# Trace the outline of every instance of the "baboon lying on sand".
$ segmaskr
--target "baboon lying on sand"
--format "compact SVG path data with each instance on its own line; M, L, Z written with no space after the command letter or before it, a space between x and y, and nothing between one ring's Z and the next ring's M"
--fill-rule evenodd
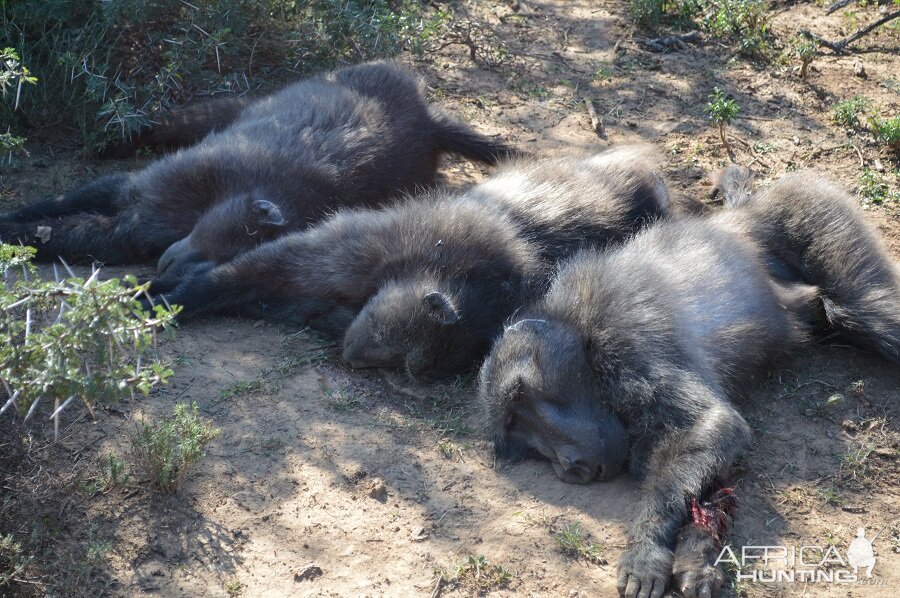
M199 264L166 298L170 303L183 305L182 320L208 313L233 313L299 321L344 337L344 357L355 367L404 367L410 375L432 378L459 373L470 368L484 353L505 318L531 296L543 289L556 261L583 246L602 246L624 240L646 223L667 214L668 192L642 148L621 148L589 158L514 162L488 180L459 194L441 191L378 210L344 210L304 232L288 235L243 254L225 265Z
M213 222L207 223L205 242L217 250L210 258L224 261L244 250L289 231L304 228L331 209L345 205L371 205L432 182L441 152L454 152L489 164L511 152L506 146L475 133L467 127L428 108L418 79L393 63L375 62L341 69L330 74L300 81L236 111L231 103L209 105L214 109L193 110L184 134L195 137L211 130L199 143L163 157L135 173L107 176L55 198L0 216L0 240L36 245L39 259L97 260L110 264L131 263L157 257L168 247L191 233L199 219L212 215Z
M761 373L807 340L808 324L822 307L828 322L862 347L873 348L895 363L900 361L900 274L849 197L818 173L793 173L752 197L726 189L730 208L703 220L694 217L658 222L618 249L582 252L561 267L546 297L515 315L480 370L480 394L487 430L499 454L518 458L532 450L547 458L562 481L580 483L613 478L627 463L630 474L642 482L644 495L619 565L619 591L624 597L661 597L673 575L676 588L689 598L715 594L724 579L715 566L717 537L699 524L682 526L710 494L749 441L751 430L731 402Z

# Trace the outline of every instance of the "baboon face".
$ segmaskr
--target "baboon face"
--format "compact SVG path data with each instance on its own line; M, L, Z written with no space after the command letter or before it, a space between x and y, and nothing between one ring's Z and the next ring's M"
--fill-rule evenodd
M223 263L260 244L280 236L288 224L278 206L272 202L251 193L241 195L215 205L200 217L190 234L184 239L170 246L160 259L158 269L158 277L180 277L192 270L197 263L204 262Z
M621 420L601 404L598 386L588 360L585 343L580 336L566 326L542 319L524 318L508 326L483 366L480 375L480 396L498 454L510 458L521 458L530 452L536 452L550 460L558 477L568 483L587 483L595 479L611 479L621 471L629 450L628 438Z
M393 281L383 286L375 296L371 298L346 331L344 339L343 357L355 368L379 367L384 368L404 368L410 376L417 378L435 378L459 372L469 367L476 349L463 313L452 293L446 290L436 280L417 280Z

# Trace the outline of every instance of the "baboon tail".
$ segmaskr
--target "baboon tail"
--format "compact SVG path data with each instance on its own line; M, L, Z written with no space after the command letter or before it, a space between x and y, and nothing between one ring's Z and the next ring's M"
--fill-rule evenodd
M899 303L898 288L875 288L857 297L823 297L822 302L827 319L833 328L849 342L875 352L895 363L900 363L900 308Z
M748 168L733 164L715 173L713 177L713 194L717 193L722 196L725 206L729 208L735 208L748 202L753 195L752 174Z
M442 114L435 114L433 118L434 132L439 150L460 154L469 159L491 165L505 159L523 155L518 151L501 141L492 139L474 131L466 125Z

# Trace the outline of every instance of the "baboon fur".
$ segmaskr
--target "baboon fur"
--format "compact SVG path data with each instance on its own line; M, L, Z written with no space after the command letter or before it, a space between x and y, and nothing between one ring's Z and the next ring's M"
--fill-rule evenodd
M307 323L344 337L344 358L356 367L404 367L412 376L432 378L464 372L484 353L506 316L544 287L557 260L584 246L600 246L623 241L646 223L668 214L667 188L643 148L620 148L588 159L522 160L509 164L487 181L459 194L440 191L378 210L366 209L344 210L305 232L289 235L250 251L221 266L194 272L167 296L169 302L183 305L182 319L209 313L260 314Z
M581 252L561 267L546 297L515 314L481 368L479 390L486 430L500 455L521 456L527 449L549 458L557 475L566 482L581 483L613 477L628 459L630 475L642 481L644 498L628 536L628 545L619 564L619 592L626 597L661 597L674 573L678 589L687 597L714 595L722 584L710 538L680 530L687 519L690 500L710 494L716 480L725 476L749 439L750 429L731 403L754 379L806 341L817 302L824 305L831 324L850 331L853 339L897 362L900 288L897 284L896 269L843 190L814 173L793 174L751 197L733 185L726 193L731 207L705 219L691 217L657 223L618 249Z
M132 263L159 256L167 247L190 234L198 220L215 205L230 201L252 205L256 221L207 226L205 247L219 246L217 257L228 258L276 234L303 228L337 206L378 204L403 191L431 184L441 152L454 152L489 163L509 153L509 149L432 110L426 104L421 83L409 72L390 62L376 62L350 67L289 85L278 93L249 103L229 125L206 135L198 144L163 157L135 173L107 176L66 194L0 217L0 239L36 245L39 259L97 260L109 264ZM192 262L196 252L189 242L167 260L174 272L181 261ZM233 215L233 210L213 213L219 217Z
M242 111L254 101L252 97L242 96L210 99L193 103L166 114L154 116L153 121L123 141L112 143L98 151L97 157L105 159L116 159L134 156L139 149L148 148L161 153L172 151L194 145L213 132L227 128L241 115Z
M731 166L718 177L717 184L726 195L726 206L734 209L748 228L749 235L765 249L771 273L780 280L810 284L819 287L820 304L829 325L849 343L877 352L890 361L900 362L900 270L889 256L878 234L866 220L853 198L833 182L814 171L796 172L751 195L751 176L747 169Z

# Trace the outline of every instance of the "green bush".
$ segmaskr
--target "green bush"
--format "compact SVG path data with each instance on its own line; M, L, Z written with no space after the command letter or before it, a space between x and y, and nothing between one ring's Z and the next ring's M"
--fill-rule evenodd
M872 131L878 141L883 144L894 150L900 150L900 116L884 119L879 116L872 116L869 121Z
M672 20L675 24L686 25L702 13L707 0L630 0L630 10L633 18L639 25L653 27L666 20Z
M75 125L80 128L85 146L93 151L148 124L153 113L196 97L244 91L343 63L396 54L403 48L421 52L449 21L448 13L438 11L426 16L422 3L411 0L212 0L201 2L170 0L27 0L0 3L0 47L11 46L42 82L23 91L22 102L28 107L24 115L8 106L0 108L4 121L27 126Z
M0 588L11 585L11 583L23 575L30 559L24 550L21 543L16 541L12 535L0 536Z
M12 96L11 109L14 113L18 109L24 84L33 84L37 83L37 78L32 76L28 68L21 64L21 59L14 49L8 47L0 50L0 93L5 101ZM0 153L8 155L8 162L12 162L13 155L24 151L25 138L14 135L8 128L6 132L0 132Z
M93 489L97 492L105 493L125 485L130 481L130 475L128 474L125 462L118 456L112 453L107 453L100 458L99 465L99 474Z
M855 96L853 98L836 103L833 107L833 120L840 125L849 128L856 128L859 124L858 116L866 111L871 103L867 98L860 96Z
M180 404L175 406L173 416L165 418L155 425L149 425L143 422L138 423L137 428L131 439L132 455L137 465L142 468L149 477L152 484L161 491L172 494L176 492L190 465L203 457L203 450L206 445L220 434L220 430L200 419L196 402L190 405Z
M742 54L753 56L765 55L769 47L770 33L765 0L630 0L630 8L633 19L641 26L654 27L667 23L681 27L690 26L700 27L718 38L734 41Z
M98 269L86 280L75 276L55 281L37 280L31 260L35 250L29 247L0 245L0 268L6 281L0 287L0 390L6 397L0 405L0 414L11 407L28 412L24 419L29 420L42 400L56 402L54 417L73 401L80 402L89 410L98 402L111 403L137 391L146 395L157 385L166 381L172 372L161 364L147 358L155 343L157 328L171 323L175 314L159 306L153 315L144 312L136 298L146 289L146 285L138 285L134 278L98 280Z

